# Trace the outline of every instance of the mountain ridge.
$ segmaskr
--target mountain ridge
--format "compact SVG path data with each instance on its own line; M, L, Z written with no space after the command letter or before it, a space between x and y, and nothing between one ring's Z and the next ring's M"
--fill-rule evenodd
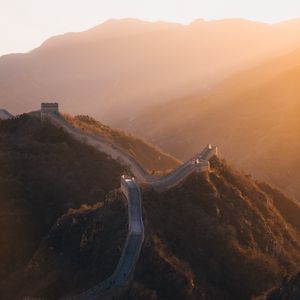
M147 29L143 28L144 22L134 21L134 30L142 33L126 36L126 30L116 25L117 37L113 38L114 34L103 25L90 32L74 33L67 37L57 37L62 42L51 41L51 47L46 44L29 53L0 58L0 104L15 113L33 110L43 98L59 99L64 109L72 114L88 114L113 126L126 115L133 119L141 110L159 103L165 103L171 99L192 94L198 91L206 91L225 78L239 70L252 66L269 57L283 54L299 47L300 25L293 25L292 30L265 24L257 26L256 22L235 20L228 23L220 21L200 21L201 24L181 25L154 23L145 22ZM99 31L104 32L108 38L103 39ZM113 21L113 24L122 24L122 21ZM260 45L253 49L252 44ZM71 41L76 39L76 45ZM17 85L18 89L13 88Z
M160 193L149 184L142 187L144 221L146 228L145 241L133 280L125 292L125 299L132 299L209 299L248 300L279 284L286 275L296 271L300 260L300 250L299 219L294 217L300 213L300 206L269 186L255 181L249 176L242 175L217 157L212 157L210 172L193 173L174 187ZM57 189L49 185L50 190L41 190L40 199L54 190L61 201L62 207L71 208L53 227L46 236L33 260L22 263L12 275L0 281L0 293L3 298L18 299L27 296L58 298L89 287L111 269L108 262L112 263L120 253L119 248L124 238L124 204L117 189L108 194L96 192L92 198L88 194L89 205L77 205L85 202L64 206L72 197L63 198L65 188ZM76 189L86 191L87 187L94 175L91 166L97 161L100 168L107 157L83 143L76 142L61 130L28 115L24 115L13 119L0 122L0 145L10 142L16 143L13 149L18 151L28 160L29 154L42 158L40 149L48 149L52 143L61 154L76 150L76 154L83 157L75 164L80 176L90 180L82 184L80 180ZM0 158L7 163L0 173L1 192L8 191L5 199L16 198L1 175L7 175L18 156L13 154L8 161L3 154L7 152L7 148L0 147ZM45 173L39 173L40 163L30 166L31 174L35 174L39 184L43 182L51 182L52 175L48 168L42 167ZM74 164L72 158L67 156L72 163L59 172L62 186L69 186L74 179L70 176ZM116 188L115 178L121 170L117 162L111 166L106 161L105 172L110 171L113 181L112 188ZM47 159L44 163L56 171L65 155L60 158L56 155L54 160ZM114 248L114 252L104 247L107 244ZM107 175L102 177L109 182L111 178ZM68 188L71 194L79 191ZM42 148L37 147L38 142L44 144ZM28 136L30 144L24 143ZM0 196L0 205L6 204L2 200ZM50 197L46 205L51 205ZM18 289L13 285L18 282ZM71 147L65 147L70 143ZM108 243L103 241L109 239Z
M149 172L166 173L180 165L180 161L168 154L163 152L159 149L143 140L128 134L123 131L111 128L88 116L81 115L73 117L67 114L63 114L63 118L74 127L87 132L94 134L107 140L108 143L112 143L122 148L126 152L131 155Z
M21 53L11 53L5 54L0 56L1 61L1 57L13 55L24 54L29 53L45 45L52 40L56 40L63 37L74 36L78 34L85 33L93 33L99 31L105 30L107 27L113 31L119 27L125 27L124 30L127 35L133 34L129 31L132 29L135 30L134 25L142 25L142 29L135 31L135 33L144 33L149 25L163 25L167 29L174 26L177 27L186 27L195 25L199 25L223 22L229 23L240 22L251 23L255 23L264 27L289 26L300 25L300 19L298 18L293 19L285 21L281 21L270 24L265 22L255 21L247 19L241 18L228 18L213 20L209 20L200 18L192 21L187 24L168 21L150 21L134 18L113 18L105 21L91 28L80 31L75 32L75 31L68 32L50 37L43 42L38 46L32 49L27 52ZM112 38L117 37L119 33L117 31L115 36L112 32L107 36ZM155 29L148 29L151 31L155 31ZM160 28L156 30L162 30Z

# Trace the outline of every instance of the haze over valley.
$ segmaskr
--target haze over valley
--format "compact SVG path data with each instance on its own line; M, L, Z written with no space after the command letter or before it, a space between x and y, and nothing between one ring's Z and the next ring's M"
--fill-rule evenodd
M2 0L0 12L0 53L8 53L0 58L0 299L11 300L300 300L300 31L299 4L296 0L261 1L213 0L207 2L200 1L88 0L84 1L56 0L45 2L30 0L23 2ZM50 33L62 33L48 38L39 46L27 52L9 54L7 49L28 49ZM88 24L96 24L100 24L86 30ZM65 32L74 26L74 32Z
M146 111L131 122L123 121L120 126L144 137L168 152L183 160L194 153L201 147L205 145L205 140L209 139L219 145L223 155L230 161L245 171L273 184L281 188L295 198L299 199L300 162L299 158L300 148L300 87L299 83L300 71L300 50L296 50L290 54L273 59L252 69L237 74L224 81L211 91L204 94L200 94L175 100Z
M132 119L142 110L157 104L163 103L179 97L210 90L219 82L234 73L259 63L273 56L287 54L300 46L300 21L289 21L273 25L237 19L214 21L197 20L189 25L159 22L153 23L129 19L108 21L90 30L80 33L70 33L49 39L38 48L28 53L4 56L0 57L0 103L14 114L35 109L42 99L57 99L65 111L74 114L89 114L108 124L115 125L125 117Z

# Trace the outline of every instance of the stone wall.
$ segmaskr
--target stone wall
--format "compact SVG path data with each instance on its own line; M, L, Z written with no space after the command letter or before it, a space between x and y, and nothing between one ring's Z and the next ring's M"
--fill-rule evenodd
M13 115L6 110L4 109L0 109L0 120L4 120L9 119L14 117Z

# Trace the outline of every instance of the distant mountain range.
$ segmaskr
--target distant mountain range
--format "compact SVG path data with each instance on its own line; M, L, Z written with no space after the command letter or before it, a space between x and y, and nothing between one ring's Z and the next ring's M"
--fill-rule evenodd
M15 113L33 110L42 100L55 99L61 103L64 110L73 114L84 113L94 116L106 123L113 125L126 116L132 119L141 110L156 104L163 103L171 99L209 90L217 83L236 72L263 61L272 56L284 54L300 46L300 21L296 20L272 25L237 19L210 21L199 20L187 25L160 22L152 23L129 19L123 20L111 20L92 29L81 33L71 33L51 38L36 49L26 54L17 54L7 55L0 58L0 105Z
M206 93L200 93L193 96L175 100L166 104L158 105L152 109L146 111L131 122L125 121L118 125L146 138L166 151L183 160L206 144L208 140L219 145L222 152L227 159L245 171L250 173L281 188L296 198L300 200L300 103L300 49L290 54L269 61L255 68L237 74L223 82L214 89Z

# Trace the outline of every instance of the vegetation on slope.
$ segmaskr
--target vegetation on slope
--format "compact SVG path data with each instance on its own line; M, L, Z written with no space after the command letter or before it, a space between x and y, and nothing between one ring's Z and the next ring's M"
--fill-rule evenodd
M83 144L74 141L62 131L48 124L42 124L39 120L25 116L0 123L1 158L1 205L6 213L0 217L3 228L9 228L1 235L1 260L4 270L0 284L0 296L4 299L18 299L27 295L49 297L54 299L62 295L75 294L92 286L107 277L113 270L121 253L126 231L126 206L119 192L107 192L119 186L119 177L123 169L106 156ZM146 232L145 241L132 284L125 294L123 299L168 299L249 300L280 284L283 278L299 270L300 256L300 237L298 224L295 216L300 214L299 206L268 185L256 182L249 176L245 176L228 167L224 162L214 157L211 161L212 171L207 174L194 174L177 187L159 194L147 186L143 187L143 210ZM85 194L100 186L102 190L91 194ZM11 263L4 264L6 256ZM15 250L21 248L23 256ZM10 267L15 260L14 269Z
M300 230L300 224L299 207L299 203L298 203L294 201L289 198L279 190L273 188L268 184L260 182L258 184L261 189L267 193L272 200L275 207L279 210L286 220L289 223L299 230Z
M285 209L285 205L276 205L275 195L279 192L269 186L263 190L260 186L265 184L255 182L251 177L242 175L226 165L226 163L215 158L211 161L213 169L211 173L194 175L175 188L160 194L145 186L143 190L143 200L146 235L142 251L132 283L123 298L129 300L138 299L167 300L172 299L249 300L280 284L282 280L299 269L300 257L300 236L298 228L293 225L293 215ZM96 206L82 211L74 211L62 218L53 228L40 248L37 255L25 276L31 278L22 295L34 290L36 295L45 295L54 297L80 291L105 278L103 270L112 270L112 266L103 262L103 257L110 262L116 260L121 251L121 242L125 232L125 214L120 213L125 208L118 193L112 193L108 201L113 209ZM111 219L118 219L117 223L111 226L104 227L104 236L99 237L94 223L102 215L103 225ZM294 214L300 214L300 206L294 203ZM282 198L282 203L287 202L287 206L291 205L292 199ZM114 245L109 239L114 236ZM40 274L50 274L46 278ZM104 216L108 212L109 218Z
M92 148L76 141L62 131L47 123L41 123L38 119L23 115L15 119L0 122L0 218L0 225L2 229L0 235L0 280L5 278L27 263L51 227L61 215L65 213L71 208L78 208L83 204L93 204L104 201L106 193L120 186L120 175L124 172L124 168L104 154L100 153Z
M66 120L74 126L79 128L82 130L90 132L100 136L105 139L109 142L119 146L125 150L137 160L146 169L150 172L160 171L163 172L169 171L179 165L179 161L173 157L167 154L163 153L152 145L151 145L144 141L131 135L129 135L124 132L120 130L113 129L88 116L81 115L73 117L69 115L65 114L64 116Z
M92 287L108 277L112 274L119 260L127 232L127 210L124 199L119 192L111 192L104 202L100 202L94 205L84 205L77 209L72 209L66 214L59 218L45 238L28 264L23 268L2 282L2 293L3 299L22 299L27 296L40 297L50 299L56 299L68 295L75 295ZM14 288L18 285L18 289Z
M286 221L285 214L289 219L289 214L276 208L273 202L273 190L268 193L263 191L255 181L234 171L223 162L213 158L213 171L207 175L193 175L179 187L160 194L148 189L143 194L146 223L146 239L144 247L131 290L127 294L127 299L207 299L215 299L246 300L259 295L270 288L279 284L283 277L299 269L300 257L300 238L299 231ZM296 214L300 215L300 207L295 205Z
M299 300L300 298L300 272L289 277L286 277L280 287L272 290L265 296L260 297L259 300Z

